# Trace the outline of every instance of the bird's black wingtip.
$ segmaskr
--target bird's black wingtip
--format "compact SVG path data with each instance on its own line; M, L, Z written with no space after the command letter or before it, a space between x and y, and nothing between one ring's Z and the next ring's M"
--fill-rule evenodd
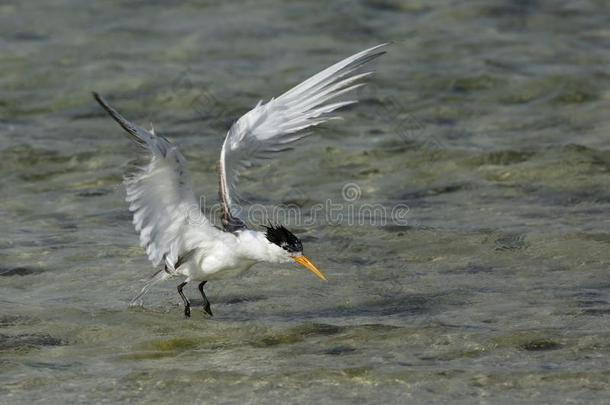
M129 134L131 139L139 145L144 146L146 142L142 137L143 135L139 133L139 129L134 125L128 121L113 108L109 105L103 97L96 92L92 90L92 94L94 98L105 111ZM140 130L145 132L145 130Z
M98 92L94 91L91 92L91 93L93 97L96 101L102 105L107 104L104 99Z
M115 110L111 107L108 103L98 92L92 91L92 96L105 111L116 121L124 128L129 132L132 130L126 127L126 120Z

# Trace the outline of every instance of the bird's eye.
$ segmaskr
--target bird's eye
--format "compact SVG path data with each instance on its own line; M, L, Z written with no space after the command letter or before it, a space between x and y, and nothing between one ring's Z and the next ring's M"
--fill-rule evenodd
M291 253L293 253L298 252L302 250L302 248L299 244L295 244L283 243L281 246L283 249Z

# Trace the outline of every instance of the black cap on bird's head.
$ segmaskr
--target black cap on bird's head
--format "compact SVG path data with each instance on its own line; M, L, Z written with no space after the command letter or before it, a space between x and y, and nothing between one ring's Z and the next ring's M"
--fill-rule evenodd
M287 251L291 253L302 253L303 249L302 243L299 238L289 231L282 225L275 225L270 224L270 226L265 226L266 230L266 237L268 241L277 245Z
M274 225L270 224L269 226L265 226L266 230L266 239L270 242L278 246L287 251L294 261L304 267L322 280L326 281L326 278L308 258L302 254L303 248L301 240L283 226L281 225Z

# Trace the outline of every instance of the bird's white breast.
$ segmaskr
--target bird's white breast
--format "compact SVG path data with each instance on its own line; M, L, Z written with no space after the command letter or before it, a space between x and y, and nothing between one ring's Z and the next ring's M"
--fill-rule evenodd
M261 237L262 233L245 229L234 234L225 233L219 238L211 242L201 249L197 251L193 258L178 269L179 273L188 277L189 281L199 281L229 278L239 276L260 261L265 261L269 255L269 244Z

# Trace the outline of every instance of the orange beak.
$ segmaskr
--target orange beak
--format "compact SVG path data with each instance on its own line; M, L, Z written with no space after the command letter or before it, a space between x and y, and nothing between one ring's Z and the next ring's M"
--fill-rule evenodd
M302 266L311 272L320 279L326 282L326 278L309 259L305 256L301 255L302 256L294 257L293 259L294 261Z

